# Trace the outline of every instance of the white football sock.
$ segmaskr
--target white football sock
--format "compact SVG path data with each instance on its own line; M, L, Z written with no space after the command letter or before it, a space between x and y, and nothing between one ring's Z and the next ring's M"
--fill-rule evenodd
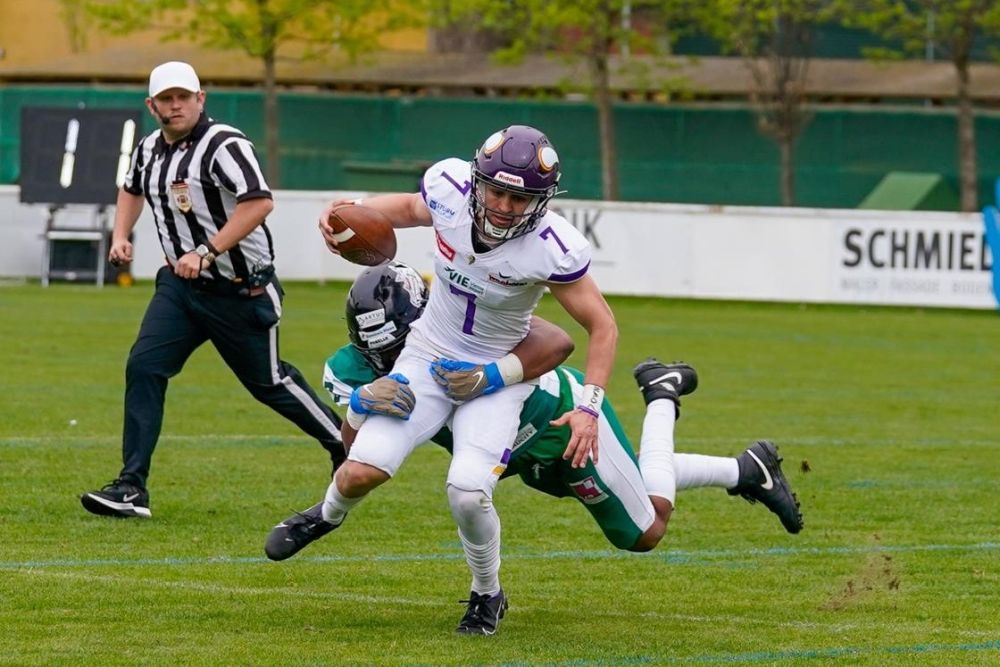
M500 536L498 531L496 538L483 545L473 544L459 530L459 535L463 545L467 562L472 574L471 590L479 594L487 594L492 596L500 590L499 576L500 558Z
M738 483L739 471L737 460L731 457L722 457L692 454L679 453L674 455L674 464L676 475L676 486L678 490L703 487L712 487L733 488Z
M483 491L466 491L449 485L447 489L452 514L459 528L458 532L472 576L471 590L476 593L493 595L500 590L499 574L500 564L500 535L501 531L499 518L490 498Z
M365 495L354 498L350 498L343 496L337 487L336 477L329 485L322 508L323 520L338 526L344 519L349 511L366 497Z
M673 402L667 399L653 400L647 407L640 441L639 464L640 472L648 495L663 497L674 506L676 491L676 484L674 466L674 427L676 419L676 408Z

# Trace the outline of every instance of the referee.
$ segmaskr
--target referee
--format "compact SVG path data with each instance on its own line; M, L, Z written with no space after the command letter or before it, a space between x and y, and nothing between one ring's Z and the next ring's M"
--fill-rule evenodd
M146 486L152 457L161 430L168 379L178 374L194 350L208 340L252 395L317 439L330 454L335 467L346 458L339 434L340 418L316 396L296 368L280 359L277 346L283 291L275 275L273 241L264 219L273 209L272 195L263 177L252 143L236 128L215 121L204 114L205 92L194 69L185 62L165 62L151 71L146 105L160 127L141 141L133 153L130 168L118 196L109 261L117 265L133 261L133 247L128 239L147 201L151 208L167 264L157 272L155 288L127 362L123 438L123 467L114 482L80 497L84 508L95 514L123 517L151 517Z

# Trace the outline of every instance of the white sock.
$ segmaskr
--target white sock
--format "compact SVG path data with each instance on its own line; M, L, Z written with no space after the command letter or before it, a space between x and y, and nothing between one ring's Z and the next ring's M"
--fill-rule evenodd
M499 580L501 531L499 518L490 498L483 491L466 491L449 485L447 490L452 514L459 528L458 532L472 576L471 590L479 594L496 594L501 588Z
M342 495L337 486L337 482L335 477L329 485L322 508L323 520L338 526L344 519L349 511L366 497L365 495L355 498L348 498Z
M498 531L496 537L487 543L482 545L471 543L459 530L459 535L463 545L467 562L472 574L471 590L479 594L495 595L500 589L499 577L500 557L500 538L498 525Z
M676 491L676 484L674 466L674 426L676 419L676 408L673 402L667 399L657 399L647 406L640 443L639 466L647 494L665 498L674 506Z
M692 454L679 453L674 455L674 465L676 473L676 486L678 490L703 487L712 487L733 488L738 483L739 471L737 460L731 457L722 457Z

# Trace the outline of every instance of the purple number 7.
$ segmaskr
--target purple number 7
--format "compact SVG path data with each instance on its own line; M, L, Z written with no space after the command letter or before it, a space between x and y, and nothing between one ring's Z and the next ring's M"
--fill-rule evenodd
M460 289L450 283L450 291L454 294L465 297L468 301L466 309L465 318L462 330L466 335L474 335L473 326L476 310L475 299L476 301L476 295Z
M551 236L551 237L558 245L564 254L568 253L568 249L563 243L559 237L555 232L552 227L548 227L539 234L541 238L545 239Z
M465 180L461 186L451 175L446 172L442 172L442 176L454 186L463 196L468 194L471 187L471 181Z

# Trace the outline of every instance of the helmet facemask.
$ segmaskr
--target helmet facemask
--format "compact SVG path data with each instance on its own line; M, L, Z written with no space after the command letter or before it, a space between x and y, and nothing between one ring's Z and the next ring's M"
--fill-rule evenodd
M376 372L377 375L382 376L388 374L392 368L402 350L405 343L405 336L402 336L383 348L361 347L355 344L355 346Z
M476 229L481 240L489 245L495 245L528 233L534 229L546 211L546 205L555 193L555 187L551 188L552 193L529 193L523 189L510 186L496 180L485 178L473 171L474 186L471 204L476 223ZM502 211L488 207L487 190L491 188L498 191L510 193L515 206L519 205L518 198L526 198L527 204L523 213L515 215L512 211ZM512 223L505 227L495 225L491 222L488 213L495 216L512 218Z

